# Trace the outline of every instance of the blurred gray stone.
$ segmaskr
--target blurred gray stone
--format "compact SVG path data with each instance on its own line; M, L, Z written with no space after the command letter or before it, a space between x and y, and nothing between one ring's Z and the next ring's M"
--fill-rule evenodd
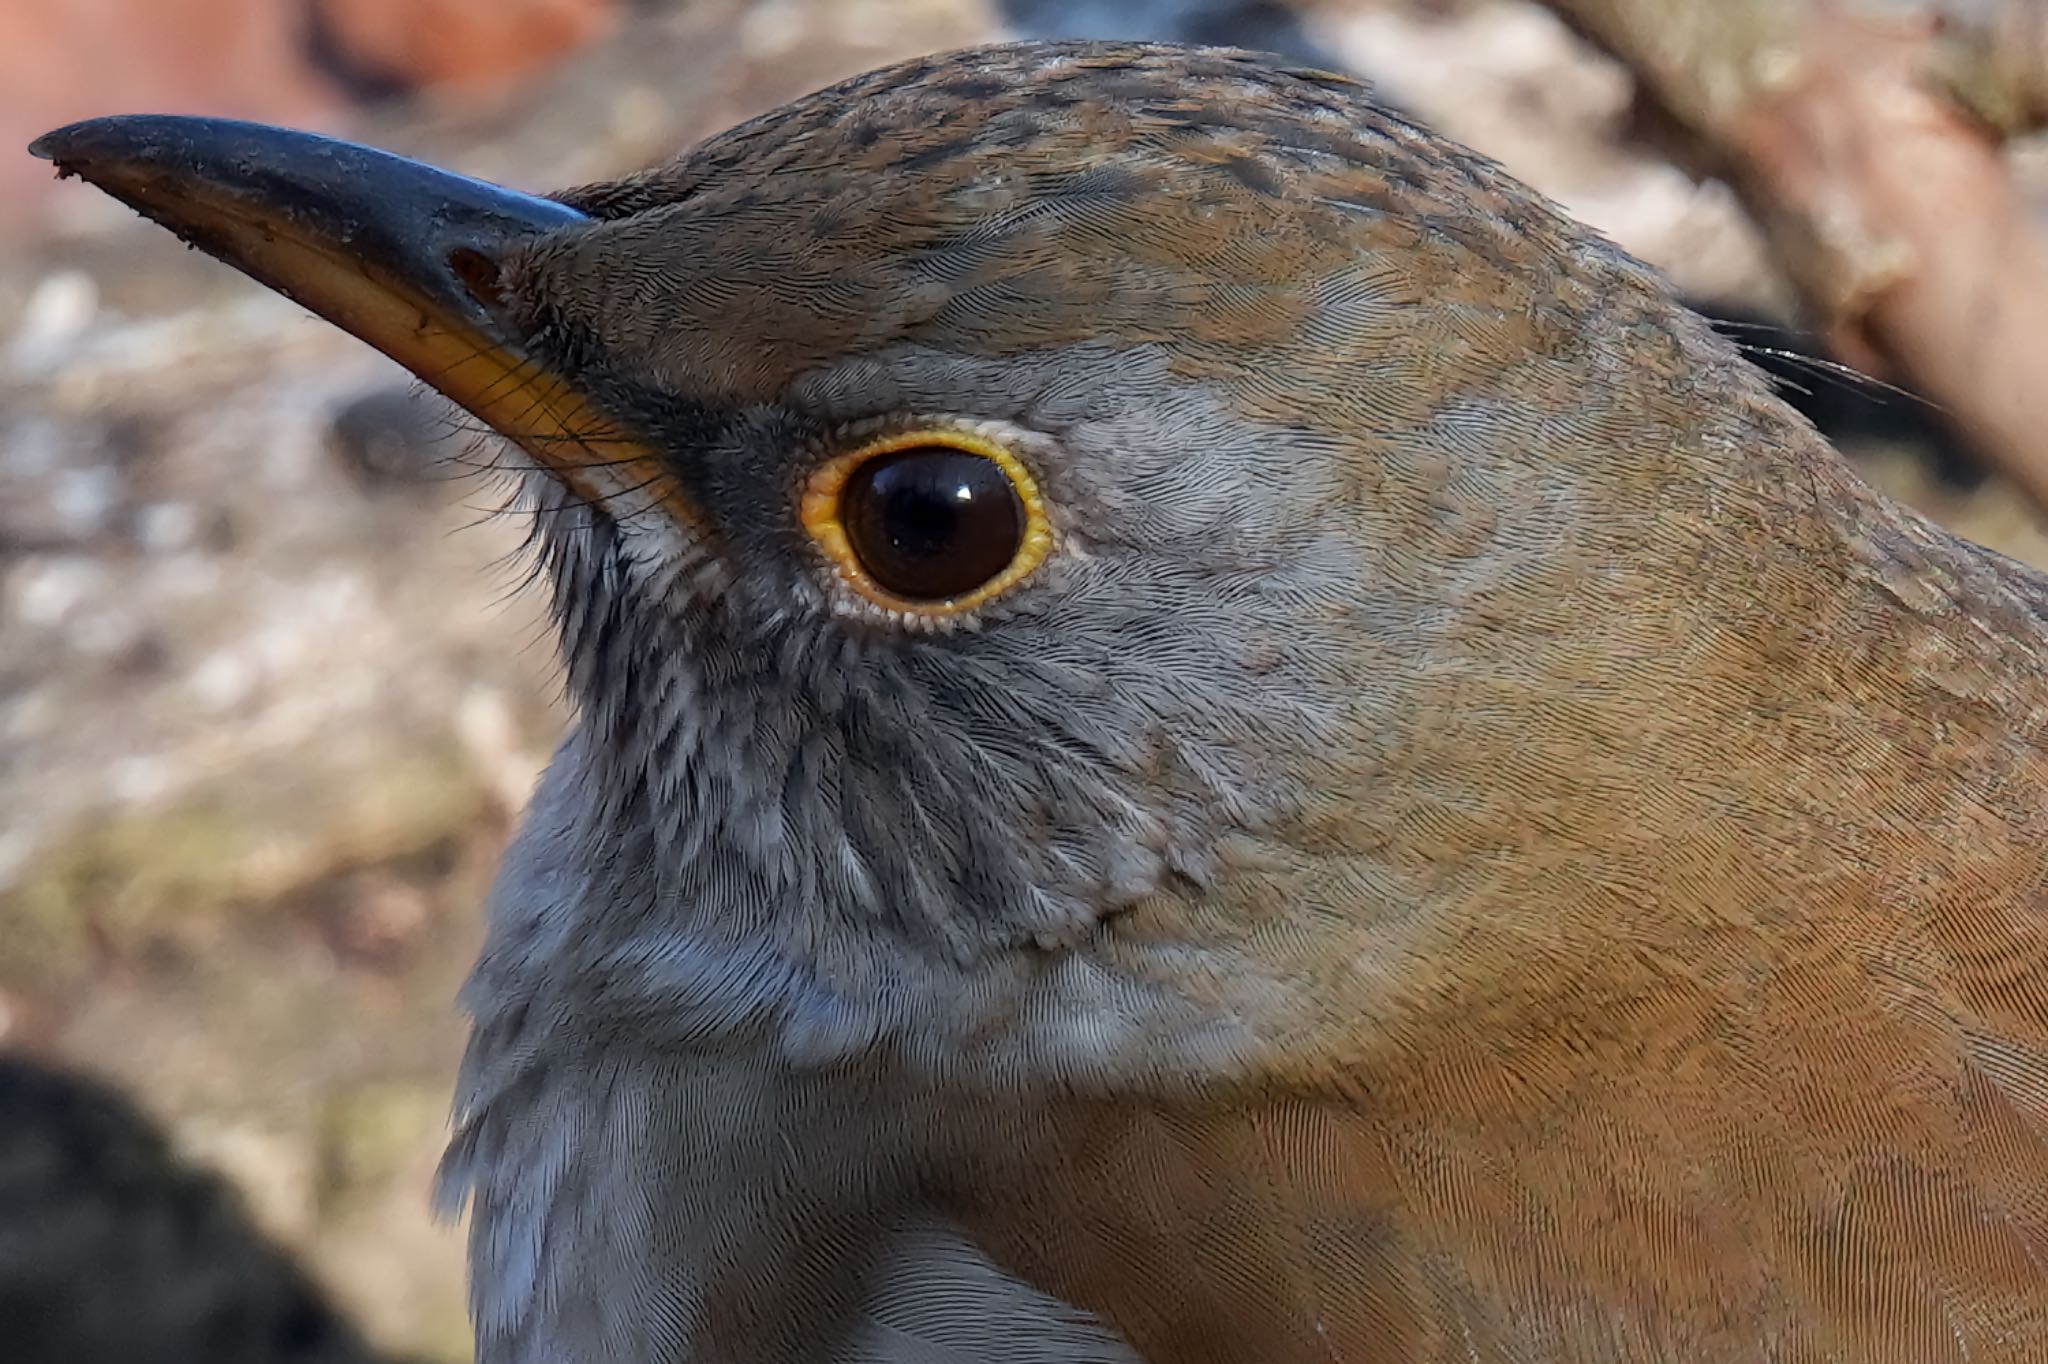
M1141 40L1241 47L1278 54L1301 63L1327 68L1339 68L1342 59L1312 35L1294 6L1282 0L1002 0L1000 7L1005 22L1022 37Z
M292 1257L253 1224L240 1198L222 1177L178 1158L164 1134L132 1103L104 1084L17 1056L0 1053L0 1361L11 1364L372 1364L381 1360Z
M365 490L378 493L451 481L463 472L456 462L467 441L446 404L429 399L409 385L381 386L338 403L330 420L327 443L338 459Z

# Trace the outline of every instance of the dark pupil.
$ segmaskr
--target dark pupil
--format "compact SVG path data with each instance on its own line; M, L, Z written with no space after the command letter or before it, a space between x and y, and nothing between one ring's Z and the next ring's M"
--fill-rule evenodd
M1011 565L1024 533L1024 512L1008 476L996 462L980 455L933 446L880 456L857 468L842 490L841 519L852 548L867 572L883 588L909 600L934 601L962 596L982 586Z

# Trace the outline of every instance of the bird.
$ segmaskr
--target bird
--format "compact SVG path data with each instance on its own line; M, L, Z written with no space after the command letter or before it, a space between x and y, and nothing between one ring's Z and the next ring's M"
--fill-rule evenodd
M1077 41L998 45L909 60L796 100L640 173L540 197L292 130L135 114L59 129L33 150L397 358L515 447L576 715L503 861L475 974L443 1196L467 1212L478 1359L1001 1364L2016 1364L2048 1357L2048 582L1876 492L1652 271L1487 160L1390 111L1353 80L1236 51Z

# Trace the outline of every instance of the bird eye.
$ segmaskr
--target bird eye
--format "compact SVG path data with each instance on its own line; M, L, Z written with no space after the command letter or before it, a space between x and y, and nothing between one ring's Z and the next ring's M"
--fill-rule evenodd
M825 463L811 478L801 509L802 522L850 585L873 602L893 610L928 616L954 615L995 597L1042 561L1050 545L1042 503L1031 475L1006 447L974 430L924 430L897 433L866 443Z
M1020 499L1001 465L983 455L940 446L908 449L870 459L852 474L841 492L841 517L850 545L869 575L883 587L908 600L924 602L957 598L978 588L1009 566L1023 538L1025 519Z

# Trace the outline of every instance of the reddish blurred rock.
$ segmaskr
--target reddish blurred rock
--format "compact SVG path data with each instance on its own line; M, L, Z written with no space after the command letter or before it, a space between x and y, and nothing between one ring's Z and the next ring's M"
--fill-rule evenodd
M306 56L303 16L295 5L268 0L0 0L0 175L0 212L12 216L46 198L49 169L20 153L27 140L48 129L85 117L119 111L206 113L315 124L330 121L340 105L340 95Z
M607 31L617 16L616 0L313 0L337 58L354 73L407 89L503 87L541 70L558 57Z
M18 222L47 204L50 171L18 150L39 133L77 119L113 112L203 113L330 128L343 119L349 100L343 85L396 90L440 90L458 94L513 85L607 30L617 16L618 0L55 0L0 0L0 223Z

